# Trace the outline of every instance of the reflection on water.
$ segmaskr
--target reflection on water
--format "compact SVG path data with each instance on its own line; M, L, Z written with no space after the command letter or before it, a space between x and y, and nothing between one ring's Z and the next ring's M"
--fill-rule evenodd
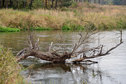
M109 55L105 57L101 57L93 60L95 60L99 62L98 64L88 65L79 65L65 64L67 65L61 64L51 64L43 63L44 61L42 60L34 59L28 59L21 62L20 63L24 65L26 67L28 67L28 69L21 72L21 73L27 80L33 84L126 84L126 42L126 31L123 31L123 37L124 43L116 49L109 54ZM47 52L49 44L52 42L56 43L56 46L63 45L69 49L72 45L78 38L77 33L79 32L70 32L52 31L45 31L41 32L36 32L37 35L40 39L40 49ZM12 49L14 53L15 53L20 50L27 46L27 32L19 32L15 33L0 33L0 43L3 45ZM116 37L119 35L115 32L117 31L111 31L107 32L101 32L100 34L94 35L93 43L90 43L89 47L97 46L97 45L101 44L101 43L105 45L107 49L114 45L119 41L114 38L115 37ZM58 42L60 43L57 44L57 41ZM64 39L63 40L63 41L60 40ZM107 46L108 44L108 48Z
M90 65L79 65L65 64L67 65L63 64L37 64L39 65L35 64L37 65L32 66L32 68L30 68L27 70L22 72L22 73L28 81L32 82L34 84L107 84L105 83L109 84L113 83L114 84L119 84L116 80L112 78L107 74L103 72L100 71L99 67L94 67ZM26 65L25 67L27 67Z

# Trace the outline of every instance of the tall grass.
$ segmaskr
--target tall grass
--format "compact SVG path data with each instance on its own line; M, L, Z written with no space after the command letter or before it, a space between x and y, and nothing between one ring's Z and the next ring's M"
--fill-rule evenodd
M102 30L111 29L126 28L126 6L122 6L106 5L88 4L79 3L79 4L72 6L68 8L67 9L66 7L64 12L63 9L54 10L50 10L40 9L28 11L22 11L10 9L4 9L0 10L0 26L10 27L15 28L24 29L28 29L30 28L35 29L39 28L40 30L42 29L46 30L47 29L62 29L66 30L75 29L82 29L88 25L92 25L92 24L98 29L104 29Z
M17 63L15 58L12 54L11 51L6 48L3 48L1 45L0 47L0 84L24 84L23 79L20 75L21 68L19 64Z

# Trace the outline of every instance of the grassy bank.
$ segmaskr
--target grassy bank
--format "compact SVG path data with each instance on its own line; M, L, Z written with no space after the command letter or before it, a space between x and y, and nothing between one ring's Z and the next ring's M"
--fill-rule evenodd
M23 79L20 75L21 68L18 63L17 63L15 58L12 54L10 50L7 49L0 46L0 84L24 84Z
M85 4L75 4L68 8L64 8L56 10L50 10L40 9L28 11L22 11L10 9L1 9L0 12L0 26L8 27L13 28L26 29L24 30L31 28L35 30L37 29L40 30L49 30L53 29L58 30L64 29L62 30L75 30L87 28L95 28L103 30L112 29L126 28L126 6L121 6L105 5L87 4L89 3Z
M15 28L4 27L0 27L0 32L19 32L20 30L21 29Z

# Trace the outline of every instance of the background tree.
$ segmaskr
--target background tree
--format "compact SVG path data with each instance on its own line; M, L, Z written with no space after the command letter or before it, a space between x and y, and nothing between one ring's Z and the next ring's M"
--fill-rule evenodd
M2 0L2 7L5 8L5 0Z
M33 1L35 0L31 0L29 5L29 9L33 8L32 7Z
M123 4L122 1L123 0L113 0L113 4L119 5Z
M0 8L2 8L2 1L0 0Z
M92 3L92 0L0 0L0 8L6 8L21 9L29 9L42 8L46 8L50 9L51 8L64 7L68 7L74 3L78 3L82 2L80 3L87 2ZM109 4L122 5L126 4L126 0L93 0L94 2L93 3L105 4Z
M73 2L73 0L61 0L61 7L66 7L70 6Z
M55 7L54 6L54 0L51 0L52 2L51 8Z

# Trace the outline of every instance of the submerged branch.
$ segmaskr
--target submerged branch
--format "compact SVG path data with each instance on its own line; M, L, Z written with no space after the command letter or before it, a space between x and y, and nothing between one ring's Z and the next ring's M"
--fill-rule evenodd
M49 61L55 63L65 63L67 58L68 59L76 58L78 59L76 59L71 61L71 62L75 63L79 63L84 61L94 63L98 63L90 60L86 60L88 59L95 58L108 55L111 51L115 49L123 43L122 38L122 31L120 31L120 42L113 47L108 50L105 52L103 52L104 47L103 45L93 48L86 50L88 49L84 49L82 48L81 50L77 51L80 47L82 45L83 45L90 36L91 34L89 36L89 33L86 33L85 37L83 38L82 34L80 34L80 39L79 37L78 43L75 43L75 46L74 46L72 51L70 52L64 51L62 54L58 52L60 50L57 50L53 51L52 48L53 42L50 43L52 44L50 44L48 52L45 52L39 51L39 45L38 47L39 39L35 42L35 40L32 36L31 34L29 39L28 43L29 41L29 47L27 48L22 49L24 50L19 51L17 55L18 57L17 61L23 60L30 56L33 56L43 60ZM92 52L91 56L87 56L87 53L91 53ZM82 54L82 57L78 58L77 57L78 57L79 54Z

